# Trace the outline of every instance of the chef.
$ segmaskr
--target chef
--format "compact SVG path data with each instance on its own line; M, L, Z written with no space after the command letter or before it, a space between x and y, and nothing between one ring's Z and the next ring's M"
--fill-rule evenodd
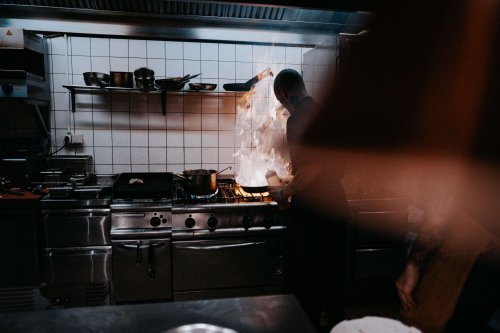
M330 328L344 318L343 310L343 289L344 225L343 220L347 214L347 201L340 180L343 175L342 168L338 166L338 161L331 162L323 161L319 154L314 158L304 158L309 155L301 145L304 132L318 111L318 105L308 93L301 75L293 69L283 69L276 77L274 83L274 92L278 100L290 113L287 123L287 138L292 166L293 180L288 184L271 190L271 196L281 205L290 201L290 209L291 261L290 266L291 272L290 287L317 329ZM335 216L326 213L311 201L319 190L325 186L329 189L332 205L338 208ZM329 175L327 185L321 176L326 171Z

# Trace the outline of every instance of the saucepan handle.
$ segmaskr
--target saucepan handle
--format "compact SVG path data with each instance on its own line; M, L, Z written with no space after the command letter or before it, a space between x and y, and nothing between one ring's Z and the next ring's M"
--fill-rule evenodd
M229 166L215 173L218 174L226 170L231 169L232 169L232 166Z

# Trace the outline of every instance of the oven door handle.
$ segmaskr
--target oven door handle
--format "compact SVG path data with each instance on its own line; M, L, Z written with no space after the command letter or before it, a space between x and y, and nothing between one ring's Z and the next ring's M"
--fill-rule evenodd
M193 250L218 250L230 248L252 247L261 245L266 243L263 241L261 242L249 242L232 244L210 245L204 246L182 245L176 245L176 247L180 249Z
M154 278L156 273L156 258L154 246L153 244L149 244L148 251L148 258L147 273L150 278Z
M148 246L150 245L156 248L164 246L167 243L163 242L153 243L142 245L139 241L135 244L128 244L118 243L117 246L124 249L133 249L135 250L139 248L142 249L150 247Z

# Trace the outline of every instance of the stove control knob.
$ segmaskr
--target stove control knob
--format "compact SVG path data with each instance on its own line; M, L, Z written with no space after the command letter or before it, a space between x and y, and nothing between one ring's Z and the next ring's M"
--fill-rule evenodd
M211 216L207 221L207 225L211 228L215 228L217 226L218 222L217 218L213 216Z
M8 95L12 93L13 91L13 85L9 83L6 83L2 84L2 89L4 92L4 93Z
M185 226L188 228L192 228L194 227L196 223L194 219L192 217L188 217L185 221Z
M155 216L150 219L150 224L154 227L159 226L161 224L161 220L160 218Z
M249 215L246 215L243 219L243 227L246 229L248 229L251 225L253 222L253 217Z

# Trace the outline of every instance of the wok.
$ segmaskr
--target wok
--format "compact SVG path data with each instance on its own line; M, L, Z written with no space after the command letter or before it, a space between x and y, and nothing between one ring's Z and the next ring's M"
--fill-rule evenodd
M200 72L199 74L193 75L188 74L182 77L176 77L161 79L155 81L158 86L162 89L169 90L181 90L189 80L198 76L202 74Z
M244 186L240 184L241 187L245 192L250 193L259 193L266 192L268 188L268 186Z
M110 81L110 77L108 74L97 72L84 72L83 75L85 84L89 86L98 86L102 88L109 85Z

